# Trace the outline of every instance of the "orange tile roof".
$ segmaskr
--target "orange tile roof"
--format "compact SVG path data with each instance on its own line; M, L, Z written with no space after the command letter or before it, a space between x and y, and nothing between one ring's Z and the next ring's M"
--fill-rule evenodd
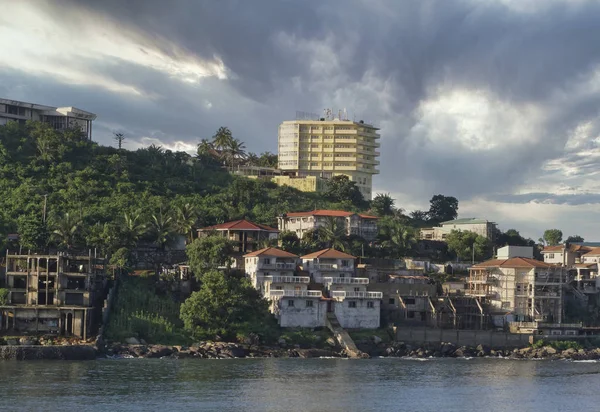
M215 225L203 228L197 230L201 231L218 230L242 230L259 231L278 232L278 229L273 228L265 225L254 223L244 219L238 220Z
M543 250L542 249L542 253L547 252L560 252L564 250L564 245L557 245L555 246L545 246Z
M298 258L298 255L293 254L274 247L267 247L244 255L244 257L270 256L275 257L281 257Z
M320 216L327 217L327 216L334 217L347 217L355 214L362 218L367 219L379 219L379 217L360 213L349 212L345 211L337 210L312 210L314 211L302 212L291 212L286 214L286 216L291 217L316 216Z
M596 247L594 248L593 248L588 252L583 255L584 256L600 256L600 247Z
M329 249L325 249L300 257L303 259L327 258L348 259L355 259L355 257L340 251L336 250L332 248L327 248Z
M508 259L494 259L474 265L472 268L493 267L497 267L516 268L520 267L535 268L533 267L542 268L547 268L554 267L554 265L530 258L518 257Z
M577 263L579 264L575 264L574 267L579 268L590 268L597 267L597 263Z

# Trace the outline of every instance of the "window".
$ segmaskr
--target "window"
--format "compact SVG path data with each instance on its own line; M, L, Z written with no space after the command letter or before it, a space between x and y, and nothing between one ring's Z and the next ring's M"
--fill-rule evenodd
M414 305L415 303L415 299L413 298L406 298L405 301L406 304L409 305Z
M359 292L360 290L360 288L358 287L354 287L354 292Z
M355 308L357 307L356 302L357 301L348 301L348 307L351 308Z
M288 307L294 307L294 300L288 300Z
M306 300L306 307L313 307L313 301L311 300Z
M372 301L368 301L367 304L367 308L374 308L374 302Z
M413 311L408 311L407 313L407 317L413 319L411 318L415 318L415 312Z
M347 260L342 260L341 262L341 266L344 267L348 267L349 265L349 261Z
M395 305L395 299L393 298L389 298L388 304L393 305Z
M554 253L551 253L547 254L547 257L550 259L554 259L555 255L554 257Z

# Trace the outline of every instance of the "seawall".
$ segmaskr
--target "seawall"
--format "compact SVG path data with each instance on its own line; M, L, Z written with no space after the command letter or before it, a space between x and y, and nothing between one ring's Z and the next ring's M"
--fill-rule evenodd
M2 345L0 348L0 361L3 360L92 360L96 359L98 355L95 348L90 345L51 346L27 345L28 346L18 345Z

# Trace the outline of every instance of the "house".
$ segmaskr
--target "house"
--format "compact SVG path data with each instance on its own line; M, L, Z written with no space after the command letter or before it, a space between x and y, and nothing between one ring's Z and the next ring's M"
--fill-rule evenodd
M293 231L300 239L307 232L326 225L330 219L334 219L338 221L348 236L353 235L359 236L368 241L373 241L377 236L378 231L377 226L378 217L364 214L335 210L314 210L307 212L291 212L278 217L278 227L280 231Z
M310 282L310 277L298 275L298 267L300 260L297 255L273 247L269 247L244 255L245 270L253 285L270 303L270 310L277 317L280 327L322 327L326 325L327 303L323 298L321 290L307 290Z
M6 259L6 287L9 291L7 303L0 307L0 330L56 334L86 338L91 334L92 319L96 316L94 312L98 299L102 300L102 293L106 278L104 260L91 256L79 256L59 253L55 255L12 255L7 252Z
M563 288L568 282L567 272L565 268L526 257L510 257L512 258L494 259L474 265L470 270L468 281L468 287L465 292L466 296L476 297L491 315L496 326L503 326L511 322L562 323L563 301Z
M306 255L301 257L303 270L309 274L314 283L323 283L329 296L333 300L327 310L334 312L336 317L343 328L378 328L380 324L380 310L383 294L378 291L369 291L367 286L369 282L369 278L360 278L356 276L355 257L346 253L329 248Z
M448 235L454 230L472 232L491 240L492 242L495 238L495 235L497 231L497 224L484 219L472 218L463 218L440 223L440 226L421 229L420 238L425 240L444 241Z
M260 242L277 239L279 231L274 228L243 219L215 225L203 228L197 230L199 237L207 236L215 233L228 239L234 243L234 251L238 253L248 253L260 249Z
M568 245L563 245L547 246L541 251L545 263L560 265L567 267L571 267L576 264L581 263L585 263L582 258L585 255L593 250L594 248L588 246L576 244L572 244ZM590 254L588 258L593 257Z

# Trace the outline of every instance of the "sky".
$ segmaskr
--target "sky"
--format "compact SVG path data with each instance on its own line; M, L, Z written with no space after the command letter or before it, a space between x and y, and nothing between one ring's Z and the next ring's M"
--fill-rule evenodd
M110 145L113 132L125 133L127 148L134 149L156 144L168 149L193 152L201 138L210 138L220 126L225 126L253 152L277 151L277 127L283 120L294 120L297 111L323 113L324 108L345 109L352 118L376 122L381 127L381 173L374 178L374 192L390 193L404 210L427 209L431 196L438 193L459 198L459 217L478 217L497 222L501 230L513 228L536 240L549 228L560 228L566 236L579 234L589 241L600 241L600 163L600 46L600 1L592 0L183 0L0 0L0 97L56 106L75 106L99 115L94 124L94 141Z

